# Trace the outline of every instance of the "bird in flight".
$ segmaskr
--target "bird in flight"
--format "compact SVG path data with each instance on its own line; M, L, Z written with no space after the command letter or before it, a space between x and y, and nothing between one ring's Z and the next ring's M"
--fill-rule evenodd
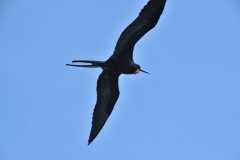
M99 76L97 82L97 101L94 110L92 118L92 125L90 134L88 142L88 145L94 140L101 130L111 113L115 105L120 94L118 84L118 77L122 74L136 74L140 72L149 73L141 68L138 64L134 63L133 58L133 52L134 46L140 38L141 38L150 30L156 25L164 9L165 4L167 0L149 0L147 4L143 8L136 19L122 32L118 40L113 53L110 58L105 61L81 60L73 60L72 63L76 63L78 62L85 63L89 63L84 65L70 64L65 64L68 66L80 67L95 68L102 68L102 72Z

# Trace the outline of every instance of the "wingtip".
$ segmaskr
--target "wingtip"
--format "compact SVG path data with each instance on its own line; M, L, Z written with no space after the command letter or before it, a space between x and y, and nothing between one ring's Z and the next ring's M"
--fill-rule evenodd
M90 145L92 141L88 141L88 147Z

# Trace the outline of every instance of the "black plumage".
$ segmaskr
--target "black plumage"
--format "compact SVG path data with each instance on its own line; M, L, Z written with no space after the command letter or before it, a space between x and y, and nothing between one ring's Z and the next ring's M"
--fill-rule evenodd
M101 130L110 115L119 96L118 77L122 74L136 74L141 71L147 73L139 65L134 63L133 58L133 52L134 46L141 37L154 27L157 23L163 11L166 1L167 0L149 0L148 2L141 11L138 17L123 31L118 40L113 54L108 60L104 61L78 60L71 61L74 63L78 62L87 63L91 63L87 65L83 65L67 64L68 66L83 67L94 68L101 67L103 70L98 79L97 84L97 101L94 110L92 120L92 126L88 143L89 144L94 140Z

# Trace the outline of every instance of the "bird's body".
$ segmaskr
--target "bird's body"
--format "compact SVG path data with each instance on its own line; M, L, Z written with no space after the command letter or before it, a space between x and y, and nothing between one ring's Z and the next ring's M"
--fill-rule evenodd
M89 144L92 142L101 130L110 115L119 96L118 77L122 74L136 74L141 71L147 73L139 65L134 63L133 58L133 52L134 46L141 37L154 27L157 23L159 18L163 11L166 1L167 0L150 0L144 7L137 18L123 31L118 40L113 54L108 60L104 61L78 60L71 61L74 63L79 62L86 63L90 63L90 65L81 65L67 64L68 66L83 67L94 68L101 67L103 70L98 79L97 84L97 101L94 110L92 120L92 126L88 143Z

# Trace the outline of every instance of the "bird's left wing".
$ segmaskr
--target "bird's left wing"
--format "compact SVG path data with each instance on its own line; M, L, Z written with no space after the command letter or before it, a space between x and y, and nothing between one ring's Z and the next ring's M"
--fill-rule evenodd
M94 110L92 120L92 126L88 142L89 145L95 138L99 133L110 115L119 96L118 79L118 78L120 74L114 71L107 70L103 70L98 79L97 84L97 101Z

